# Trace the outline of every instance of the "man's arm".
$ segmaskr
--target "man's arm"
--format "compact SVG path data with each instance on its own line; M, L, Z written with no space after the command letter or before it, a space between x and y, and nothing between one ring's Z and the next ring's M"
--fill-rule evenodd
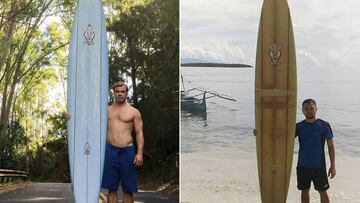
M143 127L143 123L140 112L137 110L135 110L134 121L134 126L136 135L137 149L137 153L135 157L134 162L135 166L141 166L143 162L143 156L144 144Z
M328 175L330 178L330 179L334 177L336 175L335 162L335 149L333 141L333 139L327 139L328 153L329 153L330 161L330 166L329 170Z

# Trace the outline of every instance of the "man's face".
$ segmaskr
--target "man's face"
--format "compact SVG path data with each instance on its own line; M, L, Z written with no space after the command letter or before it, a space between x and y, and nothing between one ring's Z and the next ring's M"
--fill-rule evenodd
M115 90L114 94L115 96L115 101L121 103L125 102L127 97L127 91L125 86L119 86L121 87L116 87Z
M312 102L308 103L305 103L302 108L302 111L306 118L307 119L311 119L315 118L316 113L317 109L315 104Z

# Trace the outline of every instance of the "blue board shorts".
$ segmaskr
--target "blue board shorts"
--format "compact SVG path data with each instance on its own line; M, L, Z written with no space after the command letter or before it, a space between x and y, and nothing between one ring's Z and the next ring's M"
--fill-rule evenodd
M135 155L135 150L134 146L130 146L122 148L119 148L109 144L106 144L104 169L102 184L102 188L107 189L111 191L116 191L119 186L120 181L121 183L122 189L124 192L131 193L137 192L137 173L135 167L133 163Z

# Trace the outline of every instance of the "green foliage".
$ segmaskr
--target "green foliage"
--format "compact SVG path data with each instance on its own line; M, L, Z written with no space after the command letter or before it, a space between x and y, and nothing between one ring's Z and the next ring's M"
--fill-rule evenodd
M53 151L49 150L44 147L40 146L38 146L35 152L35 155L33 163L31 167L30 173L32 177L36 177L47 178L54 168L55 166L55 154Z
M25 133L24 129L20 124L18 121L12 121L7 131L7 136L6 138L2 137L0 137L0 168L24 170L25 168L25 164L21 164L21 163L25 163L25 151L23 147L25 142L29 140L28 139L25 135Z
M48 134L49 137L59 138L60 137L67 138L67 129L66 120L61 116L57 115L53 115L52 117L51 115L47 121L51 123L52 127L52 128L49 129ZM60 115L64 115L66 113L64 112Z
M38 145L36 149L33 162L31 168L30 172L33 178L38 181L48 180L50 179L53 181L67 182L69 178L63 175L65 174L69 174L68 153L67 143L66 122L62 116L54 115L49 117L47 121L52 124L52 128L49 129L47 138L42 143L42 145Z

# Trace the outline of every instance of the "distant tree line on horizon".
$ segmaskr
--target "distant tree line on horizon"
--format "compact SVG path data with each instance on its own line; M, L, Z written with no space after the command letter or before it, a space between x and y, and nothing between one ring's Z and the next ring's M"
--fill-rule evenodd
M181 66L186 67L218 67L235 68L253 68L253 66L245 64L233 63L181 63Z

